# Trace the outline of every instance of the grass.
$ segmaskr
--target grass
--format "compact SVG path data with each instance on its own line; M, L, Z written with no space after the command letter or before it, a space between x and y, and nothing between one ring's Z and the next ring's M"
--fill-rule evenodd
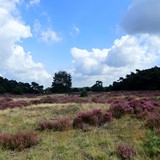
M135 160L150 160L144 148L143 143L145 139L145 132L148 130L142 120L126 115L119 119L114 119L110 122L101 127L93 127L91 131L84 132L80 130L73 129L68 131L61 132L55 131L43 131L43 132L36 130L37 125L39 121L44 120L60 118L65 116L66 117L74 118L78 112L83 111L89 111L95 108L100 108L104 110L107 110L109 106L108 104L103 104L87 103L85 104L70 103L66 104L44 104L34 105L20 109L19 108L0 110L0 133L15 133L18 131L23 131L34 130L38 136L39 142L37 145L31 148L28 148L20 152L16 151L5 150L0 147L0 160L65 160L119 160L121 159L117 152L117 145L122 142L130 144L134 146L138 154L135 156Z

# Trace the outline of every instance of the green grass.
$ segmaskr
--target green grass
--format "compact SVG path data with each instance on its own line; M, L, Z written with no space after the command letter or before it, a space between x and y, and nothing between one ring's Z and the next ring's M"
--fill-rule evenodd
M61 132L47 131L40 132L36 130L37 123L42 120L53 119L61 117L69 117L74 118L79 111L85 111L90 110L94 108L101 108L107 110L109 105L105 104L96 104L92 103L88 104L78 104L74 103L72 104L46 104L34 105L21 109L9 109L0 111L0 133L15 133L22 130L35 130L39 140L38 144L32 148L26 149L20 152L16 151L5 150L0 147L0 160L76 160L120 160L120 158L117 154L117 145L122 142L126 142L133 145L137 151L137 156L136 154L135 160L149 160L149 159L143 145L145 139L145 135L146 129L142 120L139 120L129 116L125 116L118 120L114 119L112 122L108 123L101 127L94 127L91 131L85 132L78 130L73 130Z

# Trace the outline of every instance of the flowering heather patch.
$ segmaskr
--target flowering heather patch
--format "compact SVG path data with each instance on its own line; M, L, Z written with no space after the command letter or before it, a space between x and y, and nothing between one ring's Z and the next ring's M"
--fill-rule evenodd
M131 146L127 144L123 143L119 144L117 148L118 150L118 152L122 159L126 160L130 160L133 159L136 154L136 150Z
M38 123L38 128L37 129L42 131L46 130L50 130L54 128L54 124L52 120L44 120L46 121L42 121Z
M150 99L141 99L139 100L135 100L130 102L129 105L133 107L133 108L136 107L134 108L139 107L143 110L141 111L149 111L149 112L154 110L155 108L159 106L159 104L154 101ZM135 111L136 113L136 108Z
M72 120L68 118L58 118L60 119L56 119L54 122L54 130L57 131L63 131L72 129Z
M85 103L89 102L89 99L78 97L80 96L74 95L69 95L71 96L65 95L67 96L52 96L54 97L49 96L43 97L39 100L33 100L29 101L32 103L30 104L36 104L51 103Z
M133 108L130 107L127 103L123 102L119 102L117 103L113 103L109 109L109 110L112 114L113 117L119 119L117 118L121 118L123 115L128 114L133 114Z
M42 130L40 131L47 130L61 131L65 131L71 129L72 129L72 120L69 118L58 118L60 119L53 120L49 120L43 121L38 124L38 130Z
M157 128L157 130L160 126L160 108L155 109L153 112L149 112L146 117L145 120L146 118L146 124L149 128L154 129L152 128Z
M96 94L98 95L94 95L91 97L91 101L95 103L107 103L108 101L108 99L107 99L105 94Z
M37 144L37 140L38 142L36 135L32 132L24 133L26 132L19 132L15 134L16 135L5 134L0 135L0 146L2 146L2 148L7 149L14 150L18 150L20 151L26 148L29 148Z
M13 100L9 98L10 99L6 98L8 99L1 99L0 102L0 110L3 110L9 108L21 108L25 106L29 105L29 103L25 101L13 101Z
M160 95L160 91L159 90L155 91L150 91L152 90L148 91L113 91L109 93L110 98L111 97L115 97L113 98L121 96L123 95L124 96L128 96L126 97L130 96L133 97L134 96L143 98L146 97L150 97L151 98L156 97Z
M82 112L78 113L77 117L74 118L73 123L73 128L78 128L83 129L84 124L87 124L95 126L99 126L107 122L111 121L112 117L112 114L109 112L105 112L100 109L94 109L94 110L86 112Z
M138 116L136 117L141 117L144 112L151 112L155 110L155 109L159 107L159 104L155 101L148 98L136 100L131 98L132 99L127 100L123 99L111 99L108 101L111 105L109 109L110 112L112 112L113 117L118 118L122 118L120 117L126 114L130 114Z

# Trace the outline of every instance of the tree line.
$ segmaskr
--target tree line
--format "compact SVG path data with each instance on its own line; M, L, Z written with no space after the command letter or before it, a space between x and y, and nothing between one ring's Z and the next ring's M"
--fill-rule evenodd
M122 77L120 77L118 81L114 82L113 83L113 84L108 87L107 86L107 90L111 91L122 90L130 90L128 91L137 90L160 90L160 68L156 66L155 67L148 69L142 70L136 69L136 72L134 73L132 72L124 78Z
M56 73L55 73L53 77L53 81L51 87L44 89L44 86L39 84L35 82L31 82L31 84L28 83L18 82L14 80L9 80L5 78L1 77L0 78L0 94L7 93L15 94L32 93L36 94L49 93L67 93L78 92L83 91L84 87L80 88L72 87L72 79L71 74L66 72L67 71L60 71ZM92 87L85 87L85 91L102 92L110 91L125 90L129 90L127 91L136 90L160 90L160 68L156 66L154 67L149 69L141 70L136 69L135 73L132 72L124 78L120 77L118 81L113 82L113 84L109 86L105 87L103 87L103 82L98 80L96 82Z
M29 83L18 82L14 80L9 80L6 78L0 77L0 94L8 93L15 94L31 93L35 93L35 94L39 93L43 93L44 88L43 85L39 85L38 83L34 82L33 81L30 85Z

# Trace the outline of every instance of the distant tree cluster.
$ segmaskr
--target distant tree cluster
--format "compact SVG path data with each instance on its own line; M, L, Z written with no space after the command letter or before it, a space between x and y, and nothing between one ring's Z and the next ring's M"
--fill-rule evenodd
M28 83L18 82L14 80L9 80L5 78L1 77L0 78L0 94L7 93L15 94L32 93L36 93L34 94L41 93L67 93L76 92L80 93L85 91L87 93L88 91L97 92L111 91L122 90L160 90L160 68L158 67L153 67L153 68L140 71L137 68L136 73L130 72L132 73L128 75L127 74L125 78L121 77L120 77L118 81L113 82L113 84L107 87L103 87L103 82L98 80L96 82L92 87L72 88L72 79L71 74L66 72L67 71L60 71L56 73L55 73L51 87L49 87L44 90L42 85L37 84L39 83L33 82L30 84Z
M95 92L100 92L104 91L103 85L102 81L96 81L96 85L95 83L91 88L92 91Z
M126 78L123 78L121 76L117 82L113 82L113 85L111 85L108 87L106 88L109 90L160 90L160 68L158 67L152 67L154 68L143 70L141 71L137 69L135 74L132 71L130 75L126 75Z
M1 77L0 78L0 94L8 93L15 94L31 93L43 93L43 86L38 84L39 83L33 82L30 84L28 83L18 82L14 80L9 80L5 78Z
M51 92L54 93L69 93L71 90L72 83L72 79L70 74L64 71L61 71L57 73L56 72L53 78L53 84L52 82Z

